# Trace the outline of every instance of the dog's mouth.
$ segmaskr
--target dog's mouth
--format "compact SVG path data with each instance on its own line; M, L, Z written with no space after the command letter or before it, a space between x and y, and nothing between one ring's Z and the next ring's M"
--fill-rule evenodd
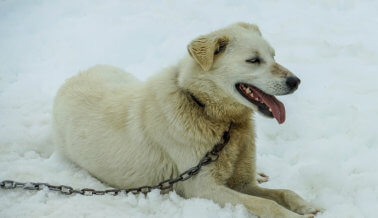
M239 93L250 102L257 106L259 111L260 112L268 117L274 118L279 122L277 123L282 124L285 120L285 109L284 104L275 97L272 95L270 95L251 85L244 83L237 83L235 86Z

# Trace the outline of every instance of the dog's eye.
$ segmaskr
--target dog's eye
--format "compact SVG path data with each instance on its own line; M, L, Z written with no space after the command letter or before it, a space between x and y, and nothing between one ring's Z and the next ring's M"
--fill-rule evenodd
M214 52L214 55L216 55L224 51L226 47L226 45L225 44L221 44L221 46L220 44Z
M246 62L254 64L260 64L261 62L261 60L257 57L255 58L254 58L246 60Z

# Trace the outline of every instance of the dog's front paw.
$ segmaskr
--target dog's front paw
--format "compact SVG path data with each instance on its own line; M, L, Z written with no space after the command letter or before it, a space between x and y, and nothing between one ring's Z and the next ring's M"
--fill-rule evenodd
M320 209L316 209L314 206L310 205L306 205L299 207L294 211L300 214L310 215L308 216L313 217L315 217L313 216L322 211Z
M265 175L267 174L261 173L257 173L256 178L256 179L259 184L269 181L269 176Z
M312 214L307 214L302 216L300 217L302 218L313 218L316 216Z
M283 207L276 202L275 201L267 200L264 203L264 207L260 207L260 209L262 209L259 214L253 213L256 215L261 218L310 218L303 215L298 214Z
M284 195L283 193L284 200L290 209L291 210L297 213L304 215L309 215L311 218L311 215L315 215L324 210L316 208L315 206L309 203L302 198L294 192L293 192L289 190L285 190Z

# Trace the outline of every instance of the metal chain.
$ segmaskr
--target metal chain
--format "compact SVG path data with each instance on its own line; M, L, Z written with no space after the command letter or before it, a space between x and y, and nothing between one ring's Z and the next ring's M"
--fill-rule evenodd
M106 194L117 195L121 193L146 194L150 192L155 189L164 190L172 189L173 185L178 182L187 180L199 173L202 167L214 162L219 158L219 154L222 149L227 145L230 139L230 133L233 123L231 122L229 126L228 130L224 131L222 136L221 141L214 145L212 149L206 153L197 165L185 171L175 178L165 180L161 182L154 186L143 186L135 188L125 189L115 189L97 190L89 188L77 189L72 188L74 187L63 185L59 185L57 186L46 183L36 183L32 182L28 183L24 183L11 180L5 180L0 183L0 189L14 189L18 188L26 190L41 190L45 187L51 191L56 191L62 194L69 195L74 194L78 194L90 196L95 195L104 195Z

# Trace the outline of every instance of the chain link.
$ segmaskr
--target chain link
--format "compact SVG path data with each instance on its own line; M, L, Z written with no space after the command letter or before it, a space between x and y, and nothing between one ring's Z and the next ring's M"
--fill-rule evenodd
M46 183L36 183L32 182L28 183L24 183L11 180L5 180L0 183L0 189L14 189L18 188L28 190L42 190L46 188L51 191L55 191L65 195L78 194L89 196L110 194L115 196L121 193L146 194L150 192L155 189L164 190L172 189L174 184L187 180L199 173L202 167L214 162L219 158L219 154L226 144L227 145L230 139L230 133L233 123L231 122L229 126L228 130L224 131L222 136L221 141L214 145L212 149L206 153L196 166L192 167L185 171L175 178L168 179L161 182L154 186L142 186L137 188L123 189L117 189L97 190L89 188L75 189L71 186L61 185L57 186Z

